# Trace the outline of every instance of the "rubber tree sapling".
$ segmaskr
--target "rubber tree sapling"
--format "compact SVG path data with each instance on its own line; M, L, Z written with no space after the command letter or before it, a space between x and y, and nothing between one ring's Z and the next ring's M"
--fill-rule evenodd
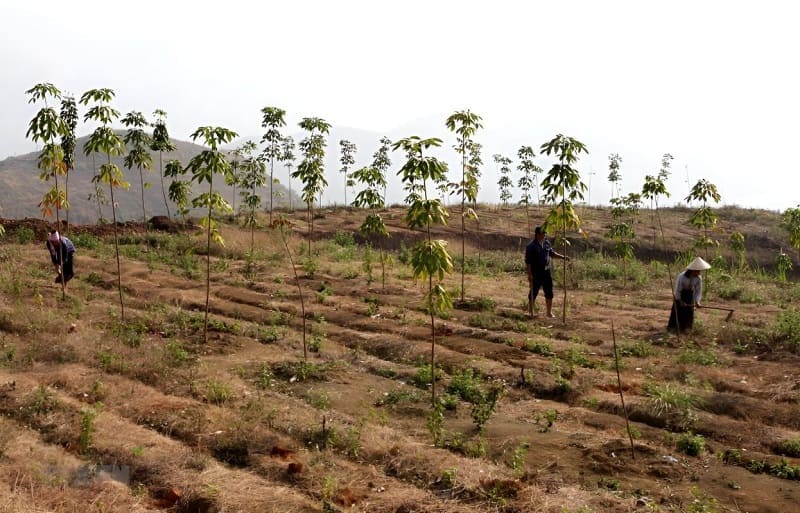
M390 149L392 142L389 138L384 136L379 140L380 144L373 157L372 167L376 168L385 178L391 165ZM383 194L384 203L386 202L387 194L387 188L386 181L384 181Z
M646 175L641 195L643 199L650 199L651 211L657 220L658 224L661 228L662 237L663 239L663 228L658 207L658 199L662 196L669 197L670 195L666 188L663 175L660 173L657 177L650 175ZM656 249L656 240L657 236L656 223L653 221L653 248Z
M730 247L738 257L738 262L736 266L732 265L730 266L740 272L746 267L746 257L745 253L746 249L745 242L745 235L737 231L732 233L729 238L729 245Z
M347 198L347 191L348 187L352 187L356 184L354 180L350 175L350 169L355 163L355 154L357 150L356 144L348 140L339 140L340 150L340 163L342 166L340 170L344 177L344 203L346 207L348 205Z
M529 207L532 199L531 192L534 187L538 187L536 184L536 176L543 170L534 164L533 159L535 156L534 150L529 146L521 146L517 153L519 160L517 168L522 174L518 181L518 185L521 191L521 197L519 203L525 207L526 217L528 229L528 237L532 237L532 231Z
M252 160L257 147L256 143L250 140L248 140L231 152L231 157L230 161L231 167L231 172L226 175L225 180L227 185L232 187L232 207L235 217L237 211L236 207L237 187L241 186L245 188L243 184L244 170L245 162L250 160L252 166ZM255 222L255 218L253 215L249 220Z
M788 208L783 213L780 226L788 233L791 246L798 251L798 257L800 260L800 205L795 208Z
M305 363L307 360L307 323L304 296L300 280L292 253L289 244L289 240L293 227L292 223L283 216L280 216L272 222L271 226L273 230L278 230L283 244L288 257L298 290L298 296L300 300L302 323L302 335L303 357Z
M507 206L512 197L511 188L514 186L511 178L511 170L510 165L513 161L509 158L499 154L493 154L493 161L497 164L499 177L498 182L498 186L500 194L499 198L503 206Z
M483 164L482 155L481 156L483 145L472 140L468 146L468 155L469 153L468 166L469 172L473 178L472 187L474 187L474 195L471 195L472 205L468 212L469 216L475 220L476 224L476 232L478 236L477 240L480 241L480 218L478 214L478 195L480 179L482 175L481 168ZM477 257L478 263L480 266L480 245L478 242L477 247Z
M785 283L787 280L787 275L793 268L793 264L791 256L785 253L781 248L779 253L776 259L776 272L778 280Z
M169 199L176 204L177 212L181 217L185 223L189 208L191 188L191 182L181 179L187 172L180 161L173 159L168 161L164 169L164 176L170 178L171 182L169 186Z
M25 93L30 96L28 103L35 103L41 101L44 105L31 120L26 135L34 142L41 142L44 146L38 157L37 167L40 171L40 179L47 182L53 177L55 186L47 191L39 205L44 218L56 215L56 227L60 229L60 210L66 206L66 194L59 188L58 177L66 174L67 169L64 160L64 152L62 146L55 141L67 133L67 126L56 110L50 106L48 98L55 102L61 100L61 91L52 84L48 83L39 83Z
M266 170L266 165L263 154L256 156L253 154L255 150L255 144L251 147L243 148L245 157L242 162L240 175L241 195L244 207L246 211L244 225L250 228L251 236L250 259L254 254L254 233L257 222L256 214L261 205L261 198L257 193L257 189L265 186L267 181Z
M313 204L316 198L321 195L328 183L324 175L324 160L326 143L325 137L329 132L331 125L321 118L304 118L298 125L309 134L298 144L304 158L295 171L291 176L300 180L303 184L302 198L306 202L307 208L308 240L308 254L311 255L311 241L313 233Z
M478 177L475 172L477 168L469 165L469 149L475 134L482 126L482 117L468 110L460 110L450 115L445 122L446 127L457 135L457 142L454 148L461 157L462 176L460 182L454 185L455 192L461 196L461 299L463 303L465 296L465 259L466 217L476 217L474 210L467 211L466 205L476 202L479 186Z
M410 229L419 228L425 230L425 237L417 242L412 249L411 263L414 278L428 280L428 291L425 297L425 306L430 316L431 328L431 352L430 363L432 376L431 389L432 408L437 412L435 376L435 347L436 343L435 316L452 308L452 299L442 284L445 274L451 274L453 266L452 258L447 250L447 242L443 240L434 240L431 233L431 227L435 224L446 225L448 214L439 198L429 198L428 189L428 181L435 183L447 175L447 164L433 157L425 155L425 151L441 145L441 140L436 138L422 139L416 136L399 140L393 145L393 149L403 149L409 158L398 173L404 183L412 183L419 187L419 195L414 191L414 197L407 200L409 207L404 219Z
M280 132L280 128L286 125L285 120L285 110L275 107L265 107L261 109L262 115L262 128L267 129L262 137L261 142L267 144L262 154L269 162L270 169L269 186L269 223L272 224L274 193L274 186L277 182L274 176L274 164L276 160L283 160L281 150L282 136Z
M53 85L49 83L39 83L25 93L30 96L29 103L41 101L45 104L30 122L26 137L30 137L35 142L43 142L43 148L38 158L37 166L40 171L40 180L47 181L54 178L54 187L47 191L39 205L44 218L52 216L55 207L56 227L60 230L60 210L68 207L66 192L59 189L58 177L66 174L68 169L64 159L64 152L62 146L56 142L57 138L65 136L68 132L67 125L54 108L49 106L48 97L54 101L61 100L61 92ZM62 289L62 300L65 296L65 280L64 273L60 273Z
M611 197L612 199L620 197L622 193L622 177L620 171L620 167L623 159L618 154L614 153L609 156L609 172L608 179L611 184Z
M153 131L150 149L159 153L159 173L163 198L167 215L171 221L170 207L167 198L167 190L164 182L165 172L163 164L163 153L168 152L175 151L176 147L171 141L166 124L167 113L163 110L157 108L153 113L155 120L153 124Z
M71 172L75 167L76 130L79 117L75 97L68 95L61 98L61 109L60 116L65 125L65 132L61 138L61 146L64 156L64 163L66 168L65 179L65 187L64 191L65 203L69 205L69 179ZM69 232L69 208L67 208L65 213L66 221L66 231Z
M617 257L621 259L623 264L623 286L627 286L628 268L628 261L634 257L633 250L633 241L635 238L635 227L636 221L641 205L641 195L637 193L630 193L626 196L617 196L610 199L612 206L611 212L613 219L607 236L614 241L614 249Z
M220 193L213 190L213 179L215 175L227 176L231 171L230 164L226 158L224 152L220 151L219 146L227 143L237 137L237 133L222 127L201 126L190 136L194 142L200 139L207 148L191 159L186 170L192 174L191 182L199 184L208 182L208 191L200 194L192 200L192 206L196 208L207 208L207 214L201 221L201 225L206 228L207 250L205 314L204 321L204 342L208 342L208 323L210 288L210 264L212 239L220 245L224 245L224 241L212 216L214 212L223 213L229 213L233 210Z
M92 181L98 184L103 183L108 185L110 194L115 250L121 318L125 322L125 313L121 282L121 270L114 190L118 188L127 189L130 185L117 165L112 162L112 157L118 157L123 155L125 151L125 144L123 140L111 127L111 123L119 118L120 113L109 105L115 95L113 90L106 88L88 90L80 97L80 103L87 106L91 102L95 103L84 116L84 121L93 121L100 124L89 137L84 146L85 155L96 154L106 154L106 163L102 164Z
M364 189L357 194L353 202L354 206L358 208L369 208L370 210L361 226L360 230L366 237L375 236L389 237L389 233L378 210L385 206L385 198L381 195L386 183L385 175L374 165L359 169L352 174L352 179L364 185ZM382 267L382 288L385 288L385 257L382 245L379 245L380 258Z
M152 157L148 150L152 143L152 138L145 132L144 127L149 125L142 113L137 111L131 111L125 115L121 121L124 126L128 127L128 130L124 137L124 142L129 149L128 153L124 158L124 164L127 169L131 169L135 166L138 170L140 178L141 198L142 211L143 215L142 222L147 227L147 218L145 200L145 189L149 187L149 183L144 182L143 174L143 170L150 171L152 166Z
M293 212L293 203L291 183L292 171L295 161L295 146L294 139L290 136L286 136L281 141L281 150L279 160L283 163L287 170L287 184L289 203L289 210Z
M555 155L558 160L553 165L541 183L547 201L554 205L547 217L546 225L561 228L564 248L564 254L563 291L564 299L562 307L562 322L566 323L567 287L567 252L568 248L567 229L580 230L581 220L574 208L574 202L583 199L583 193L587 188L580 178L580 173L573 167L581 153L588 153L586 146L576 139L559 134L551 140L541 145L540 152L548 156Z
M697 240L696 246L705 248L705 254L707 260L708 258L707 248L719 244L709 236L709 232L713 230L716 226L718 219L712 208L708 204L709 200L717 203L721 200L721 196L718 191L716 185L705 179L700 179L692 188L689 194L685 199L686 202L697 201L701 202L701 206L690 216L689 224L703 231Z

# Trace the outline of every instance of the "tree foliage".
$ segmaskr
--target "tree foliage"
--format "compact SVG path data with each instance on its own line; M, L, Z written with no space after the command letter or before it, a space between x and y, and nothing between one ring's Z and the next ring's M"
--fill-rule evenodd
M266 144L262 154L265 159L269 161L270 170L269 185L269 221L272 225L273 206L274 198L274 185L278 183L274 176L274 164L276 160L282 160L281 145L283 139L280 128L286 125L285 120L285 110L275 107L262 107L262 128L267 129L262 137L261 142Z
M406 153L408 159L398 173L404 183L413 183L416 187L410 194L406 201L410 206L403 220L410 229L421 228L425 230L426 237L417 242L412 250L411 264L414 278L428 280L428 291L425 297L425 305L431 319L431 369L435 369L435 316L452 308L452 298L441 283L445 275L451 273L453 266L452 258L447 250L447 242L443 240L433 240L430 227L435 224L447 224L448 213L438 198L428 198L428 182L435 183L447 175L447 165L434 157L425 155L425 151L441 145L441 140L436 138L421 139L415 135L396 142L393 146L394 150L401 149ZM436 412L435 380L432 380L432 406Z
M66 169L65 176L65 185L64 194L66 207L66 214L67 230L69 230L69 183L70 172L74 170L75 164L76 130L79 117L76 101L74 97L70 95L66 95L61 97L61 107L60 116L64 124L65 131L61 138L61 146L64 157L64 164Z
M339 140L340 150L340 162L341 166L340 171L344 177L344 204L347 205L347 191L348 187L352 187L356 184L354 180L350 175L350 169L355 163L355 154L357 150L356 144L348 140Z
M186 170L183 166L180 161L174 159L168 161L164 169L164 176L170 178L171 182L169 186L169 199L176 204L177 212L184 220L189 211L191 184L189 181L181 179L186 174Z
M512 193L511 191L513 184L511 177L511 166L512 160L509 158L499 154L494 154L493 159L498 167L498 173L499 177L498 182L498 188L500 193L499 198L503 205L507 206L510 199L512 199Z
M386 185L386 178L384 172L376 166L376 161L371 165L352 172L352 179L356 182L362 184L364 188L357 194L352 205L358 208L366 208L370 210L360 228L361 232L367 237L376 236L388 238L389 234L379 210L385 206L385 199L382 193ZM382 286L385 290L385 265L386 257L382 245L379 245L380 259L382 267Z
M165 174L165 170L163 164L163 152L170 152L176 149L170 138L166 124L167 113L163 110L157 108L153 113L155 120L152 125L153 131L150 149L159 153L159 172L162 194L167 215L171 220L170 207L167 198L167 191L164 180Z
M152 157L148 150L152 144L152 138L145 132L144 127L149 126L149 124L142 113L137 111L131 111L125 115L121 121L124 126L128 127L128 130L124 137L124 141L129 150L124 159L124 164L127 169L137 168L139 172L140 180L142 211L143 215L142 221L146 227L147 219L144 190L151 184L144 182L143 170L150 171L152 166Z
M34 142L39 142L44 145L38 157L37 167L41 171L39 176L42 181L54 180L54 185L50 190L46 191L39 205L43 218L56 216L56 226L60 226L60 210L68 207L66 193L60 189L58 177L66 174L68 169L64 156L64 149L57 140L67 135L69 131L66 124L54 107L50 106L50 102L56 103L61 100L61 91L52 84L48 83L39 83L25 93L30 96L29 103L42 102L44 105L31 120L26 135Z
M313 203L321 195L328 183L324 174L324 159L326 143L325 137L329 132L331 125L321 118L304 118L299 124L300 128L308 132L308 136L298 144L303 155L303 160L291 176L298 179L303 183L302 198L307 206L308 239L309 255L311 252L311 236L313 232Z
M118 166L112 162L112 158L122 156L125 151L125 144L123 140L109 125L121 116L119 112L109 105L115 95L113 90L106 88L88 90L80 97L80 104L85 105L94 104L84 116L84 121L93 121L100 124L92 133L84 145L84 153L88 155L96 153L106 155L106 163L102 164L91 180L95 183L108 185L112 210L112 217L114 232L114 240L117 269L119 299L120 303L121 321L125 322L125 314L121 280L121 270L116 213L116 204L114 194L116 188L126 189L130 186Z
M553 207L547 217L546 225L561 228L564 247L564 256L567 256L567 229L580 230L581 221L574 208L574 202L583 199L583 193L587 187L581 180L579 171L573 167L582 153L588 153L586 146L576 139L560 134L540 146L540 152L546 155L554 155L558 158L540 184L545 194L545 201L552 203ZM567 267L565 258L564 263L563 285L564 297L562 315L562 322L566 323L567 283Z
M781 226L789 235L791 246L798 251L798 258L800 258L800 205L795 208L789 208L782 214Z
M609 170L608 181L612 184L611 191L611 195L612 199L621 196L622 192L622 177L620 171L620 167L623 159L618 154L614 153L609 156Z
M210 292L210 270L211 244L212 240L220 245L224 245L224 241L213 218L213 213L232 213L232 208L219 192L213 190L213 179L215 175L227 176L231 171L230 164L227 160L224 152L220 151L219 146L227 143L237 137L237 133L222 127L200 126L191 136L193 141L200 140L208 148L192 158L187 167L187 172L191 173L191 182L198 184L208 182L208 191L200 194L192 200L192 206L196 208L206 208L207 214L200 222L206 229L207 248L206 269L206 293L204 327L204 341L207 342L209 304Z
M452 190L461 197L461 302L465 300L465 258L466 218L477 219L477 214L474 208L479 190L479 184L480 146L476 147L473 138L476 132L483 127L482 117L469 110L460 110L450 115L445 122L446 127L457 135L457 142L454 148L461 157L462 176L460 182L451 185Z
M279 159L287 169L287 185L289 201L289 209L293 211L293 203L291 183L292 171L296 158L295 153L295 146L294 139L290 136L286 136L281 141L281 150Z
M702 231L696 242L696 246L705 248L718 245L718 242L710 237L710 233L715 229L718 221L718 217L710 206L709 202L717 203L721 200L721 196L718 191L716 185L704 179L700 179L692 188L690 192L684 200L688 202L695 201L699 201L702 205L689 217L689 224Z
M528 230L528 237L532 235L530 212L529 208L532 201L532 190L536 187L538 195L537 175L543 170L533 162L535 155L533 148L529 146L521 146L517 153L519 161L517 168L522 174L517 182L521 192L519 204L525 207ZM536 203L540 203L538 196Z

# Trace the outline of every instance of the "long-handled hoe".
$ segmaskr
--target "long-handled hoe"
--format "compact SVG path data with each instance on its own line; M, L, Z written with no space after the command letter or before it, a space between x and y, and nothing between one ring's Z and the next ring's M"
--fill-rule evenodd
M727 311L728 313L725 319L726 322L731 320L732 316L734 312L734 309L721 307L704 305L703 304L702 308L707 309L712 309L716 310Z

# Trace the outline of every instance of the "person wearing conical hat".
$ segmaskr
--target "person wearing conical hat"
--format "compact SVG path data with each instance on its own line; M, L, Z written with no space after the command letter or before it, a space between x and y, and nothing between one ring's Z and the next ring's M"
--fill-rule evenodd
M673 293L674 299L668 324L668 330L682 332L693 329L694 309L703 307L700 302L702 297L702 282L701 271L710 269L711 265L698 256L686 267L685 271L677 276Z

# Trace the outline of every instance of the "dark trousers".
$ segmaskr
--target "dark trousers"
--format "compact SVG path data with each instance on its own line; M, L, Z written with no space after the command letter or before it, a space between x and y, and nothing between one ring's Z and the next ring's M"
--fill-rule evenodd
M70 252L65 258L62 266L62 272L64 276L64 282L68 282L72 279L74 275L73 262L73 256ZM61 283L62 281L61 275L55 277L55 283Z
M693 326L694 314L694 303L693 292L690 290L681 291L681 301L674 300L668 324L668 329L673 331L682 332L691 330Z
M539 290L543 288L545 299L551 299L554 297L552 276L549 269L542 271L537 271L533 272L533 281L531 290L529 292L529 301L533 301L538 295Z

